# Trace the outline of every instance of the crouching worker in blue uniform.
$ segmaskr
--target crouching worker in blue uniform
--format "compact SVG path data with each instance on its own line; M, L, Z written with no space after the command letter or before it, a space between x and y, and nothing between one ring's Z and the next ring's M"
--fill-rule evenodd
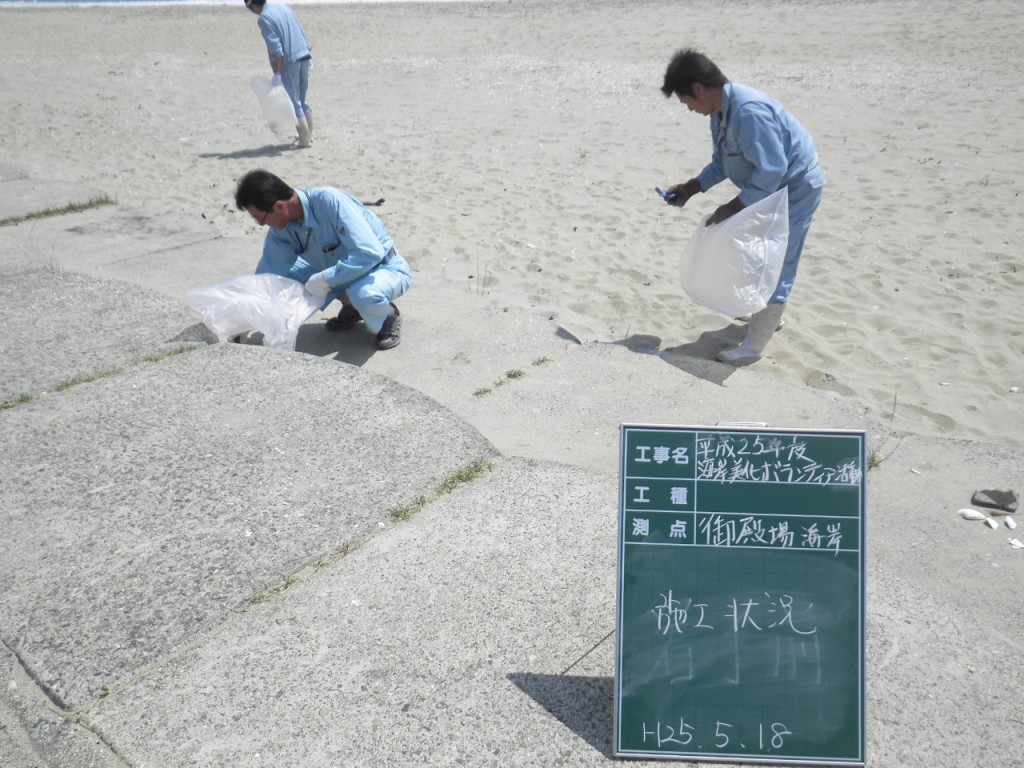
M782 189L788 189L789 239L780 278L766 308L751 317L745 339L738 347L724 350L717 357L722 362L745 364L758 360L771 337L782 324L782 317L795 281L798 264L813 216L820 203L826 179L820 168L815 146L809 133L779 102L750 87L729 81L712 61L697 51L686 49L677 52L666 69L662 91L667 98L674 94L691 111L709 117L713 147L711 162L694 178L666 190L676 195L668 203L682 207L692 197L727 179L739 188L739 194L732 200L716 209L706 222L709 226L723 221L748 206Z
M327 331L351 329L361 322L368 331L375 334L377 349L390 349L400 344L401 316L394 301L409 289L411 278L410 266L395 249L393 240L381 220L347 192L331 187L293 189L277 176L264 170L252 170L237 185L235 200L238 209L247 211L260 225L269 227L256 273L271 273L303 282L308 293L322 300L321 310L337 299L343 304L339 314L327 322Z

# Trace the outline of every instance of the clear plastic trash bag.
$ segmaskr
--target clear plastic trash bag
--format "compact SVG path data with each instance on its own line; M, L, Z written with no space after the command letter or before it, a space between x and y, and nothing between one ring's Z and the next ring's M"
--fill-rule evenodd
M279 138L285 139L294 136L297 121L292 102L282 85L272 86L272 80L260 75L253 75L250 84L258 99L265 117L271 129Z
M272 274L242 275L210 286L195 288L187 292L184 298L185 303L201 312L204 324L213 332L221 336L230 336L251 331L263 332L263 345L280 349L294 350L299 327L320 308L321 300L308 293L301 282Z
M788 193L782 189L716 225L705 226L708 216L703 218L681 257L681 274L684 291L695 301L703 306L731 317L747 315L764 309L775 290L781 271L788 243Z

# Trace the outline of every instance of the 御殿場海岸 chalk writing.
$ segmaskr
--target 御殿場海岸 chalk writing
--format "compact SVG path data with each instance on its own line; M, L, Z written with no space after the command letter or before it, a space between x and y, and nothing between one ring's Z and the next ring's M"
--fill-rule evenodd
M820 520L795 518L790 520L783 516L745 516L699 513L690 513L682 517L660 514L656 516L634 515L630 517L629 544L643 544L649 541L679 546L714 547L752 547L807 551L828 551L838 555L843 549L845 528L855 525L853 521L829 519Z

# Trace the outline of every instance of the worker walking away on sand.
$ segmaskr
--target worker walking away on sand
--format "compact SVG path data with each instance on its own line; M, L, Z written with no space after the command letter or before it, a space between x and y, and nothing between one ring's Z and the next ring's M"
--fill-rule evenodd
M329 187L293 189L277 176L265 170L254 170L247 173L237 184L235 199L238 209L247 211L258 224L270 226L256 273L271 273L303 282L307 291L322 301L321 310L337 298L343 305L338 315L326 323L327 331L339 331L351 328L362 322L367 330L376 335L376 347L383 350L399 346L402 318L394 301L409 289L412 273L407 262L395 249L393 240L382 221L355 198L343 190Z
M292 102L295 113L298 136L296 146L306 148L311 146L313 127L311 108L306 101L311 61L311 49L306 32L289 6L277 3L268 3L264 0L244 0L246 7L258 16L258 25L267 47L268 55L274 74L273 83L282 85Z
M670 205L683 206L696 194L704 192L727 178L741 191L734 199L718 208L706 221L709 226L725 220L746 207L784 188L788 190L789 222L789 240L779 280L766 308L751 315L745 339L739 346L719 352L718 359L723 362L745 364L758 360L769 340L782 322L782 316L795 280L800 257L813 216L820 203L826 179L819 166L817 153L811 135L779 102L750 87L729 81L711 59L692 49L683 49L675 54L666 71L662 91L666 97L675 94L690 111L709 117L713 145L712 160L696 177L668 189Z

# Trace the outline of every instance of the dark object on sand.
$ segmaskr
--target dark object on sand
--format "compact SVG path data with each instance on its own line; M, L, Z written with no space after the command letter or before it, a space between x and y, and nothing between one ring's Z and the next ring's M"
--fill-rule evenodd
M1014 491L1010 490L977 490L972 497L971 503L974 505L1003 511L1010 514L1015 513L1018 507L1018 500Z

